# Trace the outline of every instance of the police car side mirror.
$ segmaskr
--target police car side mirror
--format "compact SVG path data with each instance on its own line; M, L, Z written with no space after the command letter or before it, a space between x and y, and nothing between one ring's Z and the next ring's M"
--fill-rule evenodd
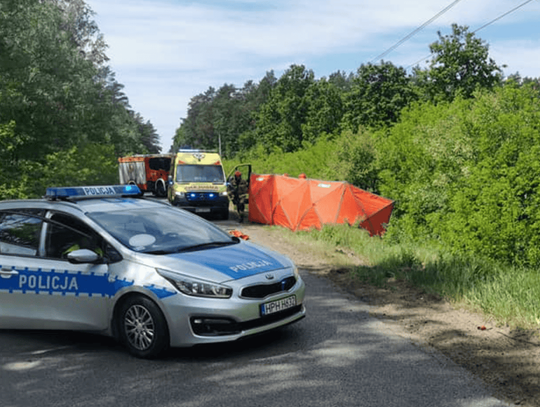
M173 185L173 179L172 175L168 175L168 183L169 185Z
M68 253L67 258L70 263L75 264L94 263L94 264L103 262L102 261L101 257L96 253L90 250L86 249L79 249Z

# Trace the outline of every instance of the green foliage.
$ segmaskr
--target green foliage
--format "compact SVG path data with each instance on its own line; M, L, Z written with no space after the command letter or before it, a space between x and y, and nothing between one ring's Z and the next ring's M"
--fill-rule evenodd
M1 4L0 21L0 86L0 122L14 121L16 125L14 131L16 136L25 142L18 144L13 154L17 159L40 160L46 154L56 152L90 142L114 144L119 154L139 146L142 141L152 148L157 140L148 138L146 129L140 131L133 116L129 115L126 103L120 100L121 85L117 84L111 71L101 66L106 59L103 52L105 45L97 30L97 25L91 19L92 13L82 0L63 1L59 0L26 0L16 1L6 0ZM126 133L123 128L133 128L137 135L129 147L121 136Z
M398 121L401 110L412 102L415 97L409 78L404 68L398 67L389 62L381 61L381 64L374 65L370 63L361 65L352 81L352 85L349 91L344 95L346 107L346 111L343 125L357 131L361 126L378 128L389 125Z
M436 106L424 102L404 112L401 122L388 131L388 135L377 143L380 174L380 190L382 194L396 200L393 223L400 227L390 229L390 237L396 237L398 229L418 239L429 237L440 239L458 252L473 253L511 263L537 265L540 259L538 250L540 218L536 210L540 201L538 183L540 166L537 159L540 148L538 128L540 121L540 100L536 91L530 85L519 88L508 86L490 92L477 93L475 99L464 100L459 98L451 103L441 103Z
M0 101L0 109L5 116L17 122L15 132L26 137L26 142L18 147L16 154L21 158L33 158L36 151L46 152L57 151L72 144L81 137L92 137L101 142L99 131L93 130L90 134L82 131L94 128L87 121L92 119L90 106L99 96L99 89L93 81L94 69L92 63L81 58L77 46L71 41L69 32L63 30L64 18L60 9L47 3L41 3L37 1L25 0L16 4L10 2L0 15L0 38L3 57L0 64L0 88L10 89Z
M419 90L425 98L436 101L441 100L451 100L458 95L467 98L472 97L475 90L480 89L492 89L500 83L502 78L501 69L489 56L489 48L487 44L472 33L468 31L468 27L452 24L452 34L443 36L439 31L439 41L429 45L433 57L427 70L415 69L415 80L420 89Z
M292 152L301 148L303 140L302 126L306 123L309 107L308 89L315 84L314 74L311 70L307 70L303 65L292 65L277 82L266 103L261 106L257 119L256 133L259 141L269 152L276 146L285 152Z
M93 185L109 185L118 183L118 166L113 146L106 146L95 144L89 144L80 148L74 147L68 150L50 154L46 158L46 163L33 168L32 173L33 177L29 182L30 196L43 196L47 187L54 186Z
M217 90L211 87L203 94L197 95L190 100L187 118L182 120L181 126L177 129L173 143L173 151L183 148L218 149L221 143L222 156L232 158L238 153L246 150L257 144L254 140L255 118L260 107L268 98L276 80L271 70L257 85L252 81L246 82L240 90L233 85L226 84Z
M376 286L391 288L395 281L406 282L428 293L436 294L469 309L481 312L496 322L514 327L529 328L537 328L540 321L540 307L538 301L540 297L540 275L537 268L530 268L506 266L499 262L476 255L459 254L453 253L432 242L421 244L409 242L396 243L386 238L372 238L363 230L346 225L328 225L319 230L294 233L294 241L299 244L306 242L317 242L317 250L330 256L344 249L363 260L363 265L351 268L350 272L352 277ZM290 232L284 229L284 236L290 236Z
M269 154L261 144L247 154L237 157L233 160L225 160L226 172L230 171L235 165L248 162L252 164L254 172L260 174L270 173L283 174L288 174L289 176L296 177L301 174L305 174L308 178L317 179L332 179L332 173L329 167L336 144L326 138L321 138L314 144L304 143L303 149L295 152L283 153L280 149L276 149Z
M302 134L301 139L310 143L314 143L321 137L325 135L332 135L339 128L344 112L344 107L342 101L342 92L332 82L324 80L324 78L315 82L307 88L305 98L309 101L306 114L305 120L301 125Z
M403 226L408 228L407 232L414 235L425 235L429 230L428 222L433 214L445 214L448 210L448 201L452 186L456 184L467 170L469 162L472 158L471 144L468 134L461 132L461 119L469 109L467 101L459 100L452 105L446 104L433 105L429 103L420 103L404 112L400 123L389 129L384 137L381 133L377 144L380 185L379 189L382 195L396 200L394 215L401 219ZM415 227L410 229L412 222Z
M377 153L376 144L373 133L361 129L355 134L350 130L345 130L335 141L335 149L332 158L328 163L329 169L329 175L331 179L346 181L360 188L371 192L378 193L379 169L377 166Z
M474 137L477 161L452 195L450 202L452 210L439 232L444 239L460 250L468 251L517 264L540 265L540 251L538 247L540 240L540 215L537 210L540 200L540 189L539 185L540 169L538 158L540 151L540 102L537 92L530 86L520 88L506 87L478 98L470 115L470 130Z
M0 199L14 199L27 198L24 186L24 179L21 179L21 170L27 167L26 163L15 160L14 154L20 144L24 143L25 140L15 134L15 123L12 121L6 124L0 124Z

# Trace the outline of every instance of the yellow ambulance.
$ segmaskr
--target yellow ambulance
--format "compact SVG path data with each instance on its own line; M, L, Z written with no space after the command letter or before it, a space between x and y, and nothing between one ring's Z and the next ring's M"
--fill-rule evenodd
M229 200L225 175L220 155L215 151L195 150L180 150L174 156L169 177L168 199L171 204L200 215L216 216L221 219L229 219Z

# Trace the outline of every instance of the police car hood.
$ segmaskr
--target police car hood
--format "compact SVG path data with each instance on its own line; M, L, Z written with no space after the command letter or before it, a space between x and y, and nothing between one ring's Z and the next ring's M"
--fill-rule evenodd
M201 278L219 283L239 279L257 274L294 266L287 257L247 242L242 241L237 244L227 246L160 256L152 256L152 265L185 275Z

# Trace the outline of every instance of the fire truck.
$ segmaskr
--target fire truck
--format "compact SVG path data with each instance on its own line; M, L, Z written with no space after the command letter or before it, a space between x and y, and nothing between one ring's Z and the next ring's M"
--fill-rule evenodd
M159 197L163 197L167 196L168 179L171 167L171 163L174 156L173 154L148 154L144 155L136 155L118 158L119 166L119 176L120 184L136 184L142 192L150 192Z

